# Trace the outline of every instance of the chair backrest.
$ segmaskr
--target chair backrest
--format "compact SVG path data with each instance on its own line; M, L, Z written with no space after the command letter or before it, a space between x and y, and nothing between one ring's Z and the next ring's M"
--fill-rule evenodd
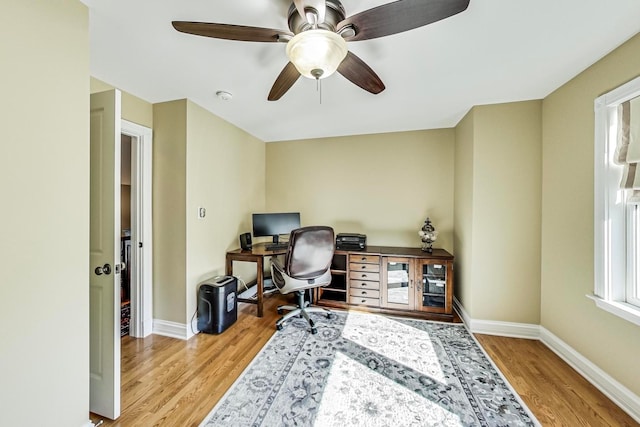
M285 258L284 268L287 275L297 279L312 279L321 276L330 268L335 248L334 230L330 227L326 226L309 226L293 230L290 234L289 244Z

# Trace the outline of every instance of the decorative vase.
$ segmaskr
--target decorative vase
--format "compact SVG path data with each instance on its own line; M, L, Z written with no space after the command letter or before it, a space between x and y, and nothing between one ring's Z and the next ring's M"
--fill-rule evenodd
M421 250L427 252L432 253L433 249L432 246L433 242L437 239L438 233L435 228L431 222L429 216L425 221L423 226L418 233L421 239L422 243Z

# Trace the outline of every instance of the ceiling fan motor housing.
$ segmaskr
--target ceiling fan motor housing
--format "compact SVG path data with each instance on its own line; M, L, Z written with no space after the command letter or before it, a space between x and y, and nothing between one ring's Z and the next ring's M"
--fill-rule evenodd
M336 0L326 0L326 9L324 22L317 22L317 28L336 32L338 23L345 19L346 13L344 8L340 1ZM292 3L289 9L288 16L288 25L290 30L295 34L311 29L313 29L313 25L311 24L304 18L298 12L294 4Z

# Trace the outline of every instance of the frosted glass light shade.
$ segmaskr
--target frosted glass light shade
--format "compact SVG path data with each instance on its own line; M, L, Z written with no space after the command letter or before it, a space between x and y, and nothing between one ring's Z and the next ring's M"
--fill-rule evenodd
M344 39L336 33L327 30L317 29L300 32L287 43L286 49L286 53L289 59L294 65L301 75L313 79L320 79L325 78L334 73L342 61L346 56L348 50Z

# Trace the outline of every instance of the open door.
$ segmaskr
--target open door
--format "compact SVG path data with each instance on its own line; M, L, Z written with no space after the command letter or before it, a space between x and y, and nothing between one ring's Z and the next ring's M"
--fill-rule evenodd
M90 412L112 419L119 417L120 413L120 246L120 140L121 125L120 93L117 89L91 95L90 108L90 297Z

